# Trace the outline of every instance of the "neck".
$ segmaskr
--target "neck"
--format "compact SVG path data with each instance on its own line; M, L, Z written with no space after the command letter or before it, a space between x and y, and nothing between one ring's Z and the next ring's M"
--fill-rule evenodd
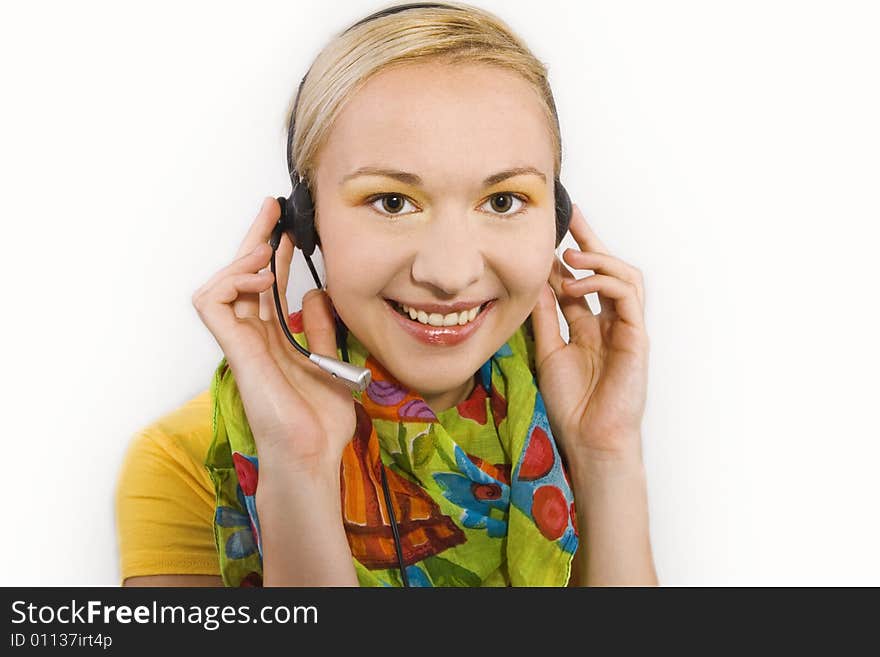
M475 373L472 377L459 386L451 390L433 394L426 394L416 391L422 398L435 415L457 405L468 398L473 391L479 374ZM366 362L369 353L353 332L347 331L347 341L349 354L360 354L354 360L360 358L360 362ZM350 356L349 362L353 362Z
M436 415L443 411L456 406L468 398L472 392L476 383L476 375L461 385L449 391L431 395L421 395L424 400L429 407Z

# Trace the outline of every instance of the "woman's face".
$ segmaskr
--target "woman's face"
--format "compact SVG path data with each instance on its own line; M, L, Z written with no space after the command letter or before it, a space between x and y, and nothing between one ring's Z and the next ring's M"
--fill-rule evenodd
M487 65L422 63L388 68L372 78L346 102L319 154L315 171L317 223L325 266L327 290L340 317L366 348L400 382L422 395L435 413L455 405L470 394L474 372L528 319L556 256L553 181L554 156L548 122L533 88L515 73ZM462 302L469 308L493 301L471 322L445 331L399 315L388 300L406 303L430 316L432 304L447 307ZM499 175L515 169L530 169L507 178Z

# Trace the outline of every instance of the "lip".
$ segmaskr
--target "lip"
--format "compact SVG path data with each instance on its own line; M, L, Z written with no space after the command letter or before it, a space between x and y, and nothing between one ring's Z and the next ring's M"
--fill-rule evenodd
M390 300L384 299L385 305L402 329L419 341L429 345L444 346L451 346L456 345L464 341L480 327L488 314L494 307L496 299L489 301L474 320L463 325L444 327L437 327L423 324L405 317L394 308Z

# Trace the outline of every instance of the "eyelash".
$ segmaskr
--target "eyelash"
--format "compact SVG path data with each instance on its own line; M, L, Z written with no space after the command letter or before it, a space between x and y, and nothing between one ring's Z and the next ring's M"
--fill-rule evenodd
M414 203L410 198L402 194L396 193L382 193L370 196L365 201L374 211L387 218L392 218L413 214L412 212L391 214L376 209L372 204L387 197L398 196L409 202ZM493 197L505 195L515 198L524 204L517 212L503 213L498 213L490 212L493 216L506 218L518 215L525 211L528 206L528 197L518 193L510 192L498 192L489 196L481 205L481 206L490 201Z

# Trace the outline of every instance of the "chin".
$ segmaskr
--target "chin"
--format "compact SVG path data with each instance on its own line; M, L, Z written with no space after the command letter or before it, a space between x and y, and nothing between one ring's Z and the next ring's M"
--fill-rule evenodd
M382 306L374 324L371 318L366 326L348 326L368 350L399 383L424 396L438 396L460 387L471 379L479 369L510 337L520 324L515 325L508 331L502 327L509 323L507 303L498 303L479 330L459 344L452 346L423 345L402 331L396 318L392 316L381 300ZM363 315L355 319L365 320Z
M482 363L471 367L470 362L464 363L460 361L458 366L453 363L449 363L450 357L446 356L444 366L438 367L433 365L419 366L414 367L405 361L400 366L396 360L391 364L382 363L400 383L424 396L438 396L457 388L474 376Z

